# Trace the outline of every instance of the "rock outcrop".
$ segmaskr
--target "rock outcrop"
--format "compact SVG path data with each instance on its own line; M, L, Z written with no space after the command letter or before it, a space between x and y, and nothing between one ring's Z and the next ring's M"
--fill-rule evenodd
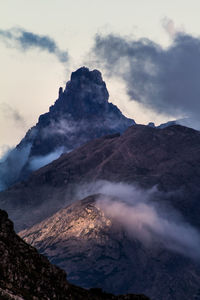
M50 264L47 258L39 254L36 249L30 246L26 243L18 236L14 232L12 223L8 218L8 214L4 211L0 210L0 257L1 255L0 264L0 299L3 300L81 300L104 300L102 299L111 300L148 300L148 298L142 295L136 295L116 296L104 293L99 289L95 289L88 291L70 284L66 279L66 273L54 265Z
M100 198L103 199L103 195L90 196L67 207L61 210L49 218L27 230L22 231L20 235L24 240L32 245L49 258L51 262L68 271L68 280L85 288L98 287L113 293L129 293L133 292L146 294L152 299L172 300L170 299L184 300L191 299L198 293L200 281L200 265L195 260L195 262L177 253L169 251L165 248L146 246L139 241L136 237L131 236L123 225L119 221L108 216L99 206L96 200Z

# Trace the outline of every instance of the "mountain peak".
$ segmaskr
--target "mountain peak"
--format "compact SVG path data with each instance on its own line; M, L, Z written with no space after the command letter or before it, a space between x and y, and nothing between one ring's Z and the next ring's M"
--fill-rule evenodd
M101 72L95 69L90 71L88 67L82 67L73 72L72 72L70 80L66 83L66 87L63 91L62 87L59 88L59 97L50 108L48 113L41 115L38 123L40 127L48 126L51 123L60 122L60 120L66 120L71 123L78 122L78 127L84 121L84 125L93 123L92 127L98 128L93 137L99 137L105 134L112 134L118 132L122 132L131 125L135 124L134 120L126 118L116 106L108 102L109 94L105 82L103 81ZM102 130L99 130L100 126Z
M96 83L97 84L101 84L103 81L102 77L101 72L95 69L95 70L90 71L89 68L85 67L81 67L74 72L72 72L71 77L71 81L74 81L87 79Z
M82 67L77 70L71 74L71 80L67 82L64 94L61 95L61 99L68 97L70 99L67 99L69 104L73 106L74 102L76 104L85 103L92 104L97 103L103 105L104 109L106 108L108 102L109 94L107 90L105 82L103 81L101 73L97 70L90 71L87 67ZM71 99L73 103L70 102ZM57 100L60 100L60 96L59 99ZM82 109L84 108L83 106ZM87 109L88 111L88 106Z
M64 152L68 152L74 149L88 141L102 136L107 135L124 132L130 126L136 123L133 120L126 118L117 107L108 101L109 95L101 74L98 70L90 70L84 66L72 73L70 81L67 82L65 89L59 87L58 98L50 108L48 112L39 116L38 123L28 131L25 137L11 154L5 162L3 167L1 163L2 174L0 173L0 186L7 187L20 179L26 178L31 171L35 170L57 158ZM13 176L13 171L11 171L11 165L13 170L17 170L17 175ZM15 161L21 161L17 169Z

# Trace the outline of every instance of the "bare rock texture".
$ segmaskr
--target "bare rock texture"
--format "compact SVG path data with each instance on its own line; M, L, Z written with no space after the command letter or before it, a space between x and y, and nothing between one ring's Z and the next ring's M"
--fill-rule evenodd
M112 300L148 300L148 298L142 295L134 295L116 296L102 292L100 289L94 289L89 291L75 286L67 282L65 272L54 265L50 264L47 258L39 254L36 249L24 242L14 231L12 222L8 218L8 214L4 211L0 210L0 254L1 258L0 263L0 299L3 300L79 300L98 300L103 299Z
M184 257L179 254L171 252L166 249L153 247L146 247L135 238L131 237L119 222L105 215L96 203L97 196L90 196L67 207L61 210L54 215L29 229L20 232L20 236L27 242L35 247L49 258L51 262L56 264L68 272L68 279L75 284L81 285L86 288L97 287L115 293L130 293L134 291L137 293L144 293L154 300L169 300L173 299L182 300L186 300L195 298L199 291L200 279L200 267L199 263Z

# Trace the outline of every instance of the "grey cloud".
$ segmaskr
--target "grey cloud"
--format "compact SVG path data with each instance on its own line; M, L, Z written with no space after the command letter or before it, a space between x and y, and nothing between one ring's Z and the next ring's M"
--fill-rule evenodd
M7 46L14 46L19 48L24 51L26 51L30 49L35 48L39 49L41 51L46 51L51 54L55 55L58 59L59 61L63 63L68 61L68 53L69 52L60 50L60 49L56 43L53 39L46 35L39 35L25 30L21 28L13 28L9 30L0 30L0 39L5 42Z
M25 125L25 121L23 117L18 110L10 106L9 104L5 103L0 103L0 111L2 115L3 113L3 116L9 119L12 119L16 125L18 125L22 127Z
M140 241L147 247L161 247L178 253L196 260L200 260L199 246L200 248L200 234L198 230L186 222L184 220L182 216L172 208L166 207L160 203L153 201L154 197L157 192L156 188L146 191L139 189L132 185L102 181L97 183L89 189L96 189L96 192L101 193L96 204L99 208L103 210L105 214L121 223L127 231L134 239L136 238Z
M200 38L194 37L185 33L178 33L174 34L174 39L169 47L165 48L149 39L145 38L137 40L131 40L127 38L111 34L106 36L96 35L95 44L92 50L97 62L107 70L108 74L122 78L126 84L127 92L131 99L140 103L156 112L175 117L188 117L196 121L199 121L200 105Z
M63 147L59 147L61 148L58 148L54 151L44 156L39 156L31 157L29 164L29 168L33 171L34 171L50 163L54 160L55 160L60 157L60 156L64 151L65 153L65 148Z
M42 136L45 138L49 136L56 135L65 135L69 137L69 139L74 137L80 129L81 128L85 125L83 121L82 121L78 123L72 120L71 121L69 116L69 120L65 119L59 119L57 122L52 120L48 126L42 129Z

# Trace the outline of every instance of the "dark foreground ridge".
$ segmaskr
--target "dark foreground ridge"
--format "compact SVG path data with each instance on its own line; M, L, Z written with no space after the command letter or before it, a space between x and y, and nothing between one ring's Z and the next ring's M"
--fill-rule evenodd
M57 267L50 264L47 258L39 254L36 249L25 243L20 237L16 235L13 229L13 225L5 211L0 210L0 254L1 258L0 263L0 299L3 300L60 300L101 300L105 299L110 300L148 300L148 298L142 295L134 295L116 296L104 293L99 289L95 289L88 291L70 284L66 279L66 273Z

